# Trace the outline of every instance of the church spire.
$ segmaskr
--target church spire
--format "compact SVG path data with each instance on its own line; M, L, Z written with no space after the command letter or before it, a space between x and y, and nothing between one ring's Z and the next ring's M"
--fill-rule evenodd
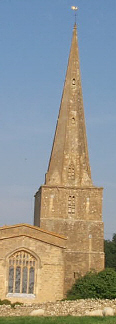
M62 98L60 108L52 150L45 182L46 185L71 186L87 186L92 186L91 173L90 169L88 152L85 123L83 103L81 81L80 71L79 56L77 34L77 28L75 23L73 31L73 35L69 58L67 70L64 86Z
M76 23L74 27L71 47L62 98L52 150L47 173L45 185L41 186L35 196L34 225L45 229L45 230L63 235L67 238L66 244L66 248L64 252L64 292L70 289L74 282L75 274L79 275L83 275L92 269L100 272L104 266L103 239L102 204L102 188L95 187L92 183L89 161L86 132L81 83L78 47Z

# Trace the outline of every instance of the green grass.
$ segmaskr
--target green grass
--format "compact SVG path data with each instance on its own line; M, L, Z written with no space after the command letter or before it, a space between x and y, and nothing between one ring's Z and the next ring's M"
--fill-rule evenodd
M116 316L114 317L75 317L68 316L64 317L0 317L0 323L3 324L116 324Z

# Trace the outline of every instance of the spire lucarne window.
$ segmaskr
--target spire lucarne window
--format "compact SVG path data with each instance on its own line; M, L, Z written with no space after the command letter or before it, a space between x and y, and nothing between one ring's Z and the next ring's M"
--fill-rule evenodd
M74 165L72 164L70 164L68 170L68 179L70 180L74 180L75 178L75 172Z
M8 288L8 293L33 294L34 294L35 274L36 259L29 253L24 251L18 251L10 256L9 261L9 269Z

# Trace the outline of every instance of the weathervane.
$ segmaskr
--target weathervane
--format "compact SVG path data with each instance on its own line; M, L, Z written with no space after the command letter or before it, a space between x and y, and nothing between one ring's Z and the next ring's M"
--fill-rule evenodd
M77 15L76 12L78 9L78 7L72 6L71 5L71 9L75 11L75 22L76 24L76 19Z

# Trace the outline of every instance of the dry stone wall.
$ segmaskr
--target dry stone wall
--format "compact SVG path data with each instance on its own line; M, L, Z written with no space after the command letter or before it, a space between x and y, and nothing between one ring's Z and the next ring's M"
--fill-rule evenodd
M48 303L28 305L24 305L20 306L21 305L16 305L15 308L11 308L11 306L9 305L0 305L0 316L27 316L31 315L32 312L36 310L40 310L38 313L39 317L42 313L43 316L65 316L69 315L74 316L87 316L89 312L92 312L96 310L102 310L107 307L111 307L114 311L115 315L116 313L116 299L114 300L98 300L90 299L84 300L80 299L82 300L70 301L59 301L54 303L50 302ZM36 314L37 316L37 311Z

